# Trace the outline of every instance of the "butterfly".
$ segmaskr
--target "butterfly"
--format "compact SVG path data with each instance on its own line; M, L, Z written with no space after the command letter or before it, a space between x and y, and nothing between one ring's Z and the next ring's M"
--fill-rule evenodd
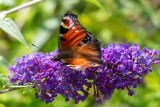
M86 30L79 22L76 15L69 11L68 13L67 11L62 19L61 24L59 30L58 44L59 54L52 59L55 61L60 61L65 64L69 67L73 69L80 70L84 70L89 67L97 67L103 64L102 60L101 59L101 42L99 42L93 34L87 31Z

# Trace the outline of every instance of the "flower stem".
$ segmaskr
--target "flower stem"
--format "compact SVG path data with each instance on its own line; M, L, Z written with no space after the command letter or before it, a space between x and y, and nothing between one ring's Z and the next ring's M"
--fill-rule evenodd
M16 87L12 88L3 90L0 91L0 95L1 94L12 91L23 88L26 88L24 87Z
M6 11L6 15L12 13L21 9L32 5L38 3L42 1L43 0L35 0L31 1L16 7L8 10Z

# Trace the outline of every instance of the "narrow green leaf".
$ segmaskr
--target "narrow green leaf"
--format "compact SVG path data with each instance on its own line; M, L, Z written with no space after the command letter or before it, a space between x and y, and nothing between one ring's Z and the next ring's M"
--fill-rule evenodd
M27 94L31 89L32 91L32 87L30 86L28 86L24 92L23 93L23 94Z
M0 28L2 29L7 33L18 40L22 43L27 46L27 44L24 39L23 36L14 22L9 18L4 18L6 19L0 19Z
M2 56L0 56L0 66L1 66L8 69L9 65L8 61Z
M102 5L101 5L99 1L95 0L84 0L95 5L100 8L104 9Z
M11 84L7 84L7 87L14 88L18 88L25 87L23 88L27 87L31 87L33 85L31 83L27 83L23 85Z

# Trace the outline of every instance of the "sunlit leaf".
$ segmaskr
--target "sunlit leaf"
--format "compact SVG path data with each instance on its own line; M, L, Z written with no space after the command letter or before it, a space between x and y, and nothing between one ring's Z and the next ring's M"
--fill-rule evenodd
M103 9L103 7L100 3L99 1L95 0L84 0L95 5L98 7Z
M1 4L3 0L0 0L0 4Z
M6 107L1 103L0 103L0 107Z
M3 19L6 15L6 11L1 11L0 14L0 19Z
M4 67L8 69L9 65L8 61L6 59L5 60L3 56L0 56L0 66Z
M7 33L18 40L22 43L27 46L27 44L24 39L23 36L14 22L9 18L4 18L6 19L0 19L0 28L2 29Z

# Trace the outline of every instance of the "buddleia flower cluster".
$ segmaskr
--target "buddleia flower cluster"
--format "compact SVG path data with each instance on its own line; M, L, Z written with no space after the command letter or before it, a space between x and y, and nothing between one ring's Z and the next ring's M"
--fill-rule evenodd
M15 59L16 64L13 66L9 65L9 72L8 76L11 83L15 83L19 85L23 85L26 83L32 83L32 86L36 91L35 95L37 99L39 98L47 103L53 102L55 97L60 94L64 97L67 102L70 98L74 99L76 105L80 101L84 101L89 94L88 90L93 89L94 93L93 97L95 97L97 103L102 103L102 99L104 101L110 99L115 89L120 89L124 90L124 89L128 90L128 95L132 96L135 92L131 88L136 88L139 83L140 85L142 75L146 75L149 71L153 71L151 65L160 63L159 57L155 57L155 55L159 55L159 52L155 49L152 51L145 47L141 50L135 43L131 47L129 44L119 45L115 46L115 44L110 44L104 48L101 48L102 53L101 58L104 64L98 67L90 67L82 71L72 69L67 66L59 61L54 61L51 59L59 53L58 49L54 52L43 54L40 52L30 54L23 56L20 58ZM102 97L100 97L100 92Z

